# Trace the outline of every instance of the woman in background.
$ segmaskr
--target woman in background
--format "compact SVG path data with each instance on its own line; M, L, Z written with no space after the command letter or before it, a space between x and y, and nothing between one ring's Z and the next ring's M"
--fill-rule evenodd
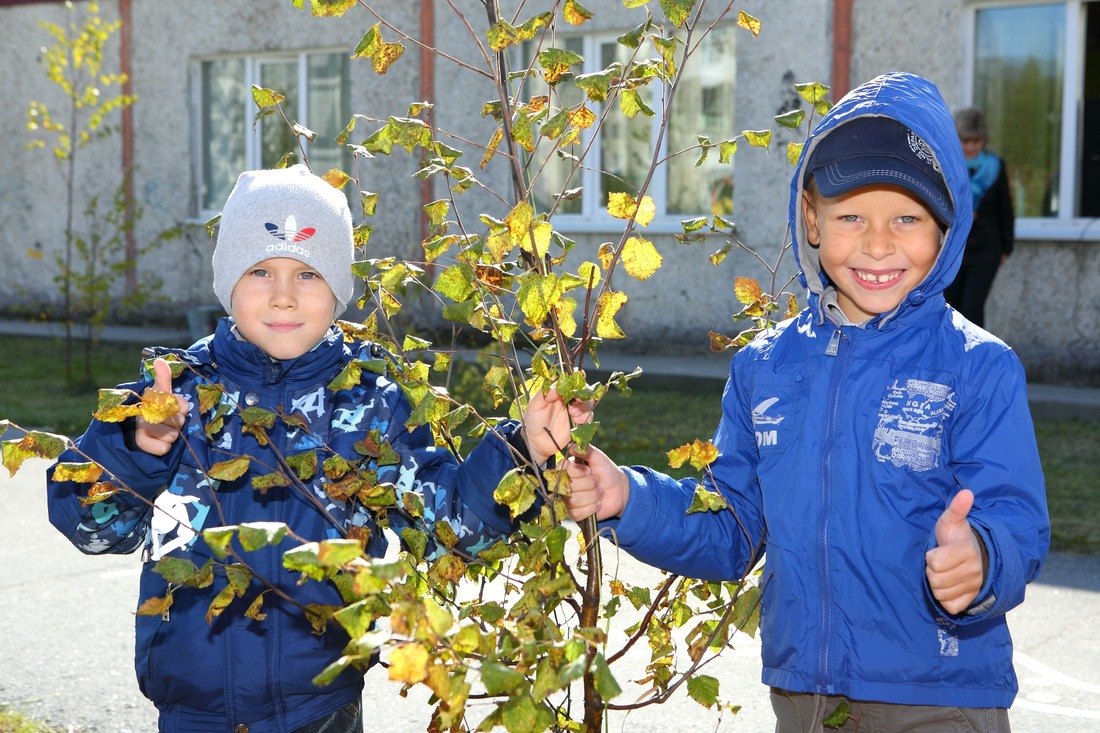
M1014 212L1004 160L985 148L987 141L987 129L983 113L978 108L970 107L958 111L954 116L968 171L973 203L974 219L964 252L962 265L955 279L944 292L947 301L973 323L984 328L984 307L997 271L1012 251L1014 240Z

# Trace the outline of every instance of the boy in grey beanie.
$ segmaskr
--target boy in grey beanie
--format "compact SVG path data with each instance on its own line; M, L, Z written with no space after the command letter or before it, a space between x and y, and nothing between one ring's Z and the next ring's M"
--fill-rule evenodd
M223 600L233 577L224 555L207 545L203 531L214 527L279 522L301 543L354 537L368 556L385 556L387 524L399 538L409 529L428 538L427 556L444 553L435 528L458 540L454 551L475 554L527 521L538 507L516 520L492 496L503 476L520 466L540 466L569 440L570 423L590 420L591 403L565 405L555 391L533 394L522 421L501 420L463 461L435 443L430 426L407 427L412 407L397 383L366 368L349 384L333 381L350 365L385 357L378 345L346 336L334 321L353 295L351 215L343 195L301 165L285 170L245 172L227 200L213 260L215 293L231 316L220 320L216 332L186 350L146 349L153 366L139 382L119 386L136 396L148 390L175 395L180 411L162 423L95 421L57 463L94 462L105 469L100 484L48 473L50 522L85 553L128 553L144 547L139 606L145 608L165 602L163 613L136 615L136 652L140 687L158 708L161 733L236 730L345 733L362 733L362 671L350 666L323 687L312 679L341 657L350 638L335 622L321 633L310 624L304 609L345 606L336 582L301 582L282 565L287 541L240 553L240 560L260 572L229 601ZM180 589L157 571L161 559L210 569L211 583ZM394 493L394 508L378 507L370 491L379 487ZM244 473L232 478L216 467L244 458ZM421 515L396 510L407 500L423 505ZM346 491L348 481L362 482L363 490ZM182 367L174 378L167 359Z

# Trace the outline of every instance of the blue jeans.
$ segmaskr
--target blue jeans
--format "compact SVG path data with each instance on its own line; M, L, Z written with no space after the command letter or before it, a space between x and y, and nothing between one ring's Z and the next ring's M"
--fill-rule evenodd
M340 709L328 716L314 721L294 731L294 733L363 733L363 717L361 701L357 701Z

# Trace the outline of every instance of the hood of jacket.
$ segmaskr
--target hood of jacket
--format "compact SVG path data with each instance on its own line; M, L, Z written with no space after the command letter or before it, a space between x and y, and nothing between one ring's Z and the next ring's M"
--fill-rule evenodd
M923 281L909 293L896 310L876 316L866 323L866 327L882 328L905 317L906 313L929 301L941 301L943 291L953 280L959 268L971 224L969 182L961 146L951 113L935 85L923 78L910 73L896 72L879 76L859 86L840 100L825 116L810 135L801 153L791 184L789 219L792 224L792 243L799 269L800 281L809 293L809 307L820 324L829 312L833 321L843 317L838 308L828 306L836 303L836 291L821 267L818 250L807 243L806 228L801 206L807 161L820 141L838 127L860 117L883 116L892 118L908 127L930 146L944 176L956 214L954 224L946 230L939 255L932 269Z

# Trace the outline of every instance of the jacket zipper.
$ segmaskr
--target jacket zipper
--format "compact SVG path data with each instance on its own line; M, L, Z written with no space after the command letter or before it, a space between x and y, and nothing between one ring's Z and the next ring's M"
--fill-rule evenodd
M821 694L832 694L833 689L829 681L831 622L831 596L829 564L829 521L832 487L832 457L836 435L841 389L850 358L851 348L841 352L841 342L847 340L839 327L832 334L825 352L827 356L840 357L832 365L826 416L826 428L821 468L821 506L819 524L818 549L821 596L821 639L818 669L818 687Z

